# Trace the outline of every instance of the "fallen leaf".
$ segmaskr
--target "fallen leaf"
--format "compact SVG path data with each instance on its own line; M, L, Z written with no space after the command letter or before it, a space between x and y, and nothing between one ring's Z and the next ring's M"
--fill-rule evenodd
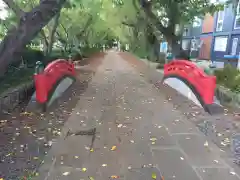
M122 124L120 124L116 127L121 128L122 126Z
M156 138L150 138L151 141L156 141L158 139Z
M106 167L108 165L106 164L102 164L102 167Z
M94 178L90 176L89 177L88 176L89 180L94 180Z
M208 147L208 143L207 140L204 144L205 147Z
M117 150L116 149L117 147L116 146L112 146L111 151Z
M151 144L153 145L157 143L155 142L154 140Z
M119 176L113 175L112 174L111 179L115 179L119 178Z
M152 173L152 179L157 179L157 177L156 173Z
M74 156L75 159L78 159L80 157L78 156Z
M27 115L32 116L34 114L30 112L24 112L20 114L23 115Z
M11 155L13 154L11 153L10 153L5 156L7 157Z
M61 175L67 176L71 173L69 172L65 172Z
M82 168L82 171L85 172L88 170L86 168Z
M94 152L94 149L92 148L91 147L90 152Z

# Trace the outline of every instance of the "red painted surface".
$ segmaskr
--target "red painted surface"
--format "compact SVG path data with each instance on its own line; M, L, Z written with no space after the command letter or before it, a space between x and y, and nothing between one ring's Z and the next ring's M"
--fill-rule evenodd
M209 76L204 73L202 69L198 68L196 65L191 62L184 60L175 60L167 64L165 64L164 69L164 75L165 77L173 75L178 77L183 78L188 81L191 85L193 85L200 95L203 101L206 105L209 105L213 103L216 84L216 77L214 76Z
M57 59L59 60L56 60L47 65L47 66L42 73L34 75L35 84L36 92L36 100L40 103L46 103L48 99L48 95L57 82L59 80L63 77L67 75L68 76L72 76L73 78L76 74L75 72L74 65L73 64L67 61L62 59Z
M214 30L214 17L211 15L210 14L206 14L203 21L202 29L202 33L207 33L215 31Z
M212 35L208 36L199 38L203 41L203 43L200 50L199 55L199 57L197 58L204 60L210 60L211 47L212 39Z

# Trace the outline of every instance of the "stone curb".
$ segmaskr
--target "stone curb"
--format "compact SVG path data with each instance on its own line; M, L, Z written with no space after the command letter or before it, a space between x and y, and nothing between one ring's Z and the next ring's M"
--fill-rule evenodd
M0 97L0 113L4 113L8 112L8 113L14 110L19 104L23 102L33 93L34 89L34 83L32 80L31 82L23 84L23 85L18 86L13 89L9 90L8 91L3 93Z
M228 89L222 86L218 85L216 89L215 94L217 98L220 102L223 106L224 105L235 108L239 108L240 106L240 95L231 91Z

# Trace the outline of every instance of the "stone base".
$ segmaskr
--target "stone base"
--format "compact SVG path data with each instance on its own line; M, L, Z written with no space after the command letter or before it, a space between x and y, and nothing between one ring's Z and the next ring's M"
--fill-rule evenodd
M221 114L225 111L224 110L223 106L222 106L218 104L212 103L214 104L205 105L205 109L209 114L213 115L217 114Z

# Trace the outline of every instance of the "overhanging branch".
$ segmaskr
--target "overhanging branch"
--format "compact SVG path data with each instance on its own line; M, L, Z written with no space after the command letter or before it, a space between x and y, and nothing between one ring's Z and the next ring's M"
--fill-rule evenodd
M146 15L157 29L164 34L167 34L168 32L167 28L163 26L163 25L156 15L152 12L152 5L150 1L147 6L143 6L142 4L142 7Z

